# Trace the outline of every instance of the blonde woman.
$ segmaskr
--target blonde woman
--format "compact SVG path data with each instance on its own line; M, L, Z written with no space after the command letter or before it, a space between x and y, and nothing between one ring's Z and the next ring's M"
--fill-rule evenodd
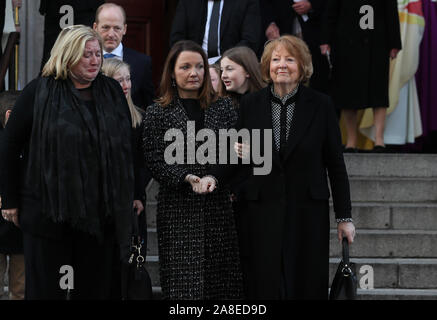
M130 67L127 63L115 58L105 59L102 68L103 74L116 80L120 83L128 103L132 121L133 135L133 153L134 161L135 181L134 208L139 215L144 209L143 203L145 200L145 187L151 179L151 175L146 168L144 158L142 135L143 128L142 127L143 111L134 105L131 96L131 91L132 89Z
M134 180L131 144L132 126L130 120L129 107L118 83L100 73L102 58L102 41L99 35L89 27L79 25L66 28L59 35L40 77L32 81L23 91L17 102L6 126L2 147L2 167L4 174L1 180L2 214L5 219L20 224L23 231L26 277L26 299L110 299L115 244L119 244L123 260L129 255Z

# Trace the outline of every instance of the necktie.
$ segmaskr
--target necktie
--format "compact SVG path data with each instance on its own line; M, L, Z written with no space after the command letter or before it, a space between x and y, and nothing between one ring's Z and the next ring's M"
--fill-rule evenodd
M116 55L111 53L108 53L104 54L104 57L105 59L112 58L116 57Z
M287 136L287 105L283 105L281 102L281 106L280 125L280 149L279 151L282 158L286 148Z
M214 0L213 7L210 19L210 23L208 37L208 57L214 57L218 56L218 29L220 10L220 0Z

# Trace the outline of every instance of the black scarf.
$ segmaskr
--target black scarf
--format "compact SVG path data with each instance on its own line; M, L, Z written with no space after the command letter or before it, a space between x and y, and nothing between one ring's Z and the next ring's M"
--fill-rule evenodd
M79 97L79 92L75 89L71 80L56 80L51 77L40 78L35 97L33 123L29 154L28 182L38 192L41 199L43 214L56 223L65 223L77 229L96 236L100 241L103 237L104 223L110 219L114 222L119 243L123 245L128 244L131 231L131 214L133 199L133 171L131 145L132 126L128 106L118 82L99 74L92 84L92 91L97 118L97 126L92 114Z

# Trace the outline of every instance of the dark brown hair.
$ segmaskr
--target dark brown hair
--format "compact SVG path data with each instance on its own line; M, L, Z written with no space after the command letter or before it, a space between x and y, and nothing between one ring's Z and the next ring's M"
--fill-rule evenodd
M249 80L249 93L258 91L266 86L266 84L262 78L260 70L260 65L255 53L248 47L241 46L232 48L224 52L221 59L226 57L242 67L249 75L248 82Z
M201 107L205 109L218 98L214 91L211 82L208 60L204 51L198 44L190 40L182 40L174 44L167 57L164 67L159 89L160 93L160 97L155 101L165 107L169 105L177 95L177 88L172 86L172 75L174 71L177 59L182 52L186 51L199 53L202 57L204 65L204 74L203 83L199 91L198 99L199 99Z

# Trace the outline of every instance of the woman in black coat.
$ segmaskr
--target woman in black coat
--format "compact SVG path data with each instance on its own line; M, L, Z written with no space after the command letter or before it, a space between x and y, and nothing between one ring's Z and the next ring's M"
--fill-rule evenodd
M42 76L32 81L22 92L6 125L2 147L2 213L5 219L21 225L24 237L26 299L111 299L112 264L114 257L114 245L119 245L121 256L126 262L130 253L131 217L134 189L131 140L132 136L132 125L128 105L118 82L101 74L100 69L103 58L101 37L91 28L79 25L65 28L60 34L52 50L52 55L43 70Z
M261 61L262 77L271 84L258 92L244 96L241 102L237 129L261 129L260 150L272 153L271 171L264 175L254 175L254 165L226 166L217 167L209 172L217 178L219 189L240 170L244 170L248 173L241 192L241 201L245 201L245 207L240 214L241 228L240 232L242 264L247 299L328 299L329 249L330 238L328 172L333 198L334 208L338 224L339 240L345 235L351 243L354 235L354 227L351 221L351 208L348 178L343 158L339 129L334 108L328 96L307 88L303 84L312 74L312 65L309 51L303 40L290 36L283 36L267 44ZM206 177L204 184L214 188L214 179ZM260 141L251 141L252 148ZM271 133L273 138L264 140Z
M373 108L375 128L375 152L384 151L384 131L386 110L389 106L389 70L390 58L395 59L401 47L400 26L396 0L327 0L326 21L322 33L321 47L323 55L332 49L333 65L333 96L336 107L342 109L347 132L346 152L356 152L357 134L358 129L357 114L358 109Z
M161 96L156 103L148 107L144 119L144 147L146 163L153 176L160 184L158 196L157 226L161 285L164 299L237 299L241 297L242 286L236 229L230 199L230 189L223 188L207 195L198 195L200 177L206 174L209 164L201 161L197 152L202 143L194 137L203 129L207 129L217 136L220 129L228 129L236 123L237 115L230 99L217 98L213 91L208 70L208 61L203 49L192 41L180 41L173 46L166 60L160 87ZM193 148L188 150L190 144Z

